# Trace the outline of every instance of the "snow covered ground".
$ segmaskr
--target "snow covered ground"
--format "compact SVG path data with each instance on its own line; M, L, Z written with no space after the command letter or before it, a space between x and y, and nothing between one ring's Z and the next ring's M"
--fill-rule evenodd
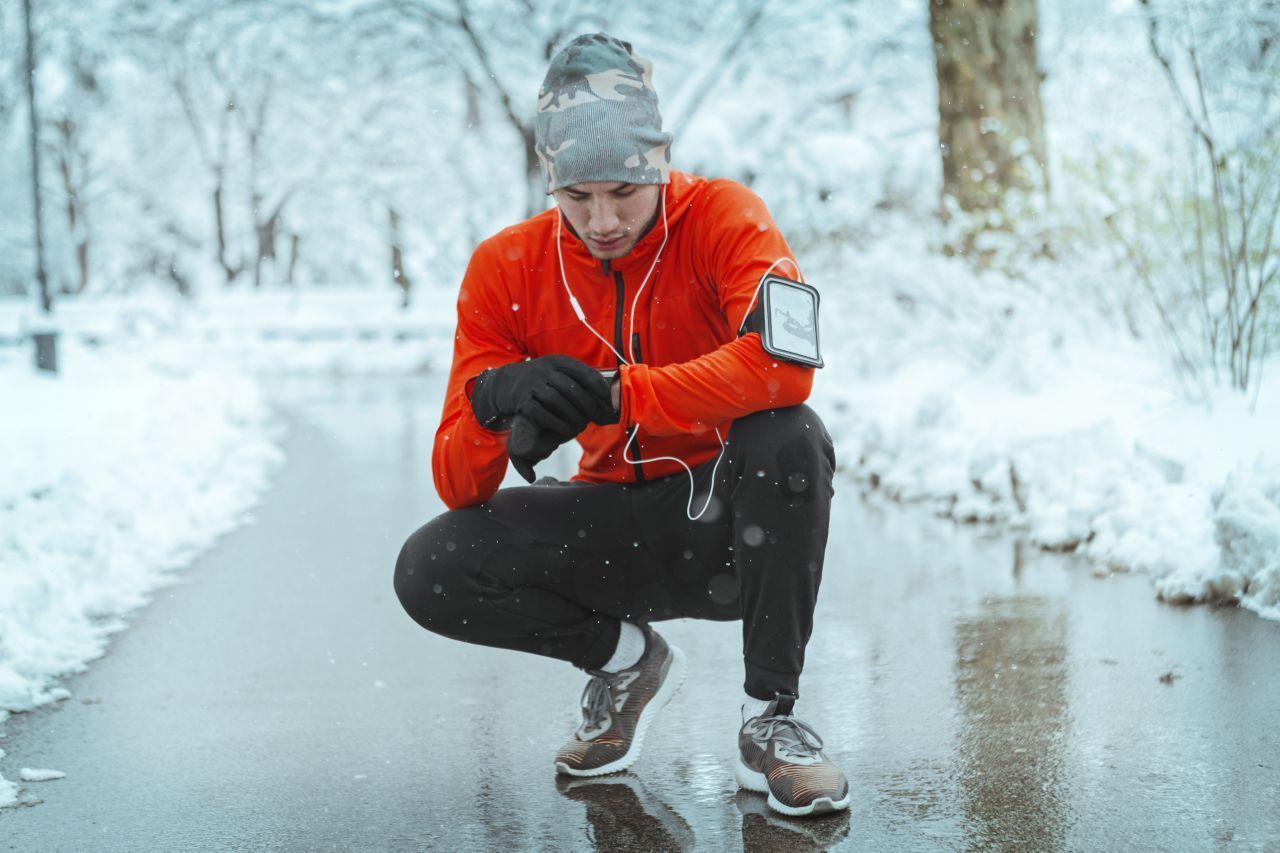
M454 284L446 290L443 285L416 294L411 308L401 309L399 292L351 288L315 289L304 294L287 290L225 292L188 302L165 290L101 297L88 296L62 303L58 309L58 326L65 340L111 350L121 344L147 344L150 357L191 370L208 363L255 374L358 375L413 372L447 365L450 351L427 345L431 341L452 336ZM30 304L19 300L0 300L0 364L32 326ZM28 358L29 344L22 349L22 358Z
M126 616L218 536L243 522L279 460L267 401L253 380L221 367L182 365L157 359L151 347L137 341L95 349L68 340L61 349L62 373L56 380L38 375L28 367L29 348L0 350L0 385L3 389L4 415L0 420L0 593L0 718L69 696L57 679L80 670L103 653L110 634L124 627ZM0 777L0 806L14 803L16 787ZM42 779L55 778L44 771L31 771Z
M921 238L904 229L864 250L839 249L811 264L811 278L824 289L824 337L832 354L814 392L836 439L841 466L872 490L899 501L927 501L957 521L998 523L1022 531L1043 548L1079 551L1094 560L1100 572L1138 570L1153 575L1159 597L1176 602L1235 602L1265 617L1280 619L1280 449L1275 438L1280 419L1280 396L1273 383L1248 398L1223 388L1198 405L1189 403L1165 358L1132 338L1070 283L1088 259L1032 267L1034 283L972 272L967 265L930 253Z

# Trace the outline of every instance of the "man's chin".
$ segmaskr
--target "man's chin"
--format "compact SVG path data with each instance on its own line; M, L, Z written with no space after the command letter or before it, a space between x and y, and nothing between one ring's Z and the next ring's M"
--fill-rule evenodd
M591 255L598 260L614 260L622 257L629 253L634 246L636 241L624 241L615 246L603 249L596 246L590 241L583 241L586 247Z

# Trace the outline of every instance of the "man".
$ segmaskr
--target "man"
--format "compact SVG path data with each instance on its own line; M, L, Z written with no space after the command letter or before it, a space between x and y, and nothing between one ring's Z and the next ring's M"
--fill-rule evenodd
M741 786L769 794L769 805L787 815L809 815L848 807L846 777L826 759L816 732L793 715L826 545L835 454L823 423L803 402L811 389L813 369L767 353L757 332L742 333L765 273L795 261L762 202L741 184L672 172L649 65L624 42L598 34L579 36L553 58L539 95L535 142L556 207L488 238L476 249L461 285L453 363L433 456L435 486L450 509L409 537L396 564L395 589L406 611L423 627L454 639L559 658L592 675L583 696L583 721L554 759L559 774L592 776L624 770L637 759L647 728L684 679L685 657L650 626L652 621L684 617L742 621L746 678L736 775ZM498 490L508 460L531 481L533 466L572 438L584 449L574 481Z

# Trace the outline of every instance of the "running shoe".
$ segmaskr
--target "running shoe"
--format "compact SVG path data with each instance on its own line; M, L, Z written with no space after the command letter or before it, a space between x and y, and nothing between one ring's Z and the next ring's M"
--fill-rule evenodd
M646 731L653 719L672 697L686 675L684 654L647 626L642 626L646 636L646 650L635 666L615 673L588 671L593 676L584 690L582 701L582 723L556 755L555 765L558 773L575 776L596 776L625 770L638 759Z
M813 728L791 715L796 697L791 694L779 693L760 716L747 720L739 732L739 759L735 766L737 781L741 787L768 794L768 805L779 813L790 816L805 816L843 810L850 804L849 787L844 774L826 758L822 751L823 742Z

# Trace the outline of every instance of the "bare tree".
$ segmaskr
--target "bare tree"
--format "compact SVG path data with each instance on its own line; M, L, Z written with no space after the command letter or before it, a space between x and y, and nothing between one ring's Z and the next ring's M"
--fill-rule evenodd
M72 293L81 294L89 287L91 234L89 216L94 154L93 138L104 96L97 75L98 55L75 34L66 40L60 62L65 65L69 82L57 99L46 107L48 127L52 132L45 135L45 146L56 168L64 198L65 222L74 257L75 283L68 288Z
M216 255L217 263L223 272L226 284L230 286L244 269L245 265L243 258L232 262L230 255L226 207L231 114L234 109L234 92L222 92L222 104L210 124L193 92L194 78L197 70L188 64L170 69L170 82L182 108L202 163L212 178L211 200L214 218ZM212 66L213 59L206 55L201 62Z
M275 88L273 77L269 72L257 81L256 90L246 102L234 102L231 108L245 137L249 194L249 212L256 239L256 252L254 260L254 288L262 287L264 265L270 263L273 268L276 258L276 242L284 208L295 191L295 186L287 186L278 192L277 197L268 204L262 179L264 138L266 134L272 98Z
M79 295L87 289L89 281L89 257L90 241L87 212L87 194L84 189L89 171L89 154L82 142L78 123L72 117L65 115L51 123L56 133L52 146L55 162L61 180L65 198L65 211L68 229L73 241L77 276L73 291Z
M1194 278L1200 341L1208 347L1208 360L1216 376L1220 365L1225 367L1234 388L1248 390L1256 378L1255 369L1270 348L1268 314L1280 311L1273 303L1280 267L1280 119L1264 112L1271 93L1261 92L1262 110L1249 115L1252 131L1229 135L1215 116L1215 96L1201 52L1203 48L1190 8L1182 7L1175 22L1168 21L1150 0L1140 0L1147 17L1149 47L1167 80L1190 135L1189 185L1184 197L1165 196L1164 202L1181 243L1180 249ZM1246 44L1236 37L1225 47L1254 74L1260 69L1265 83L1280 83L1280 74L1265 58L1275 55L1274 35L1280 32L1280 4L1264 3L1251 10L1257 17L1246 16L1235 29L1249 34ZM1143 279L1184 366L1193 373L1197 365L1181 332L1177 308L1154 279L1153 264L1136 240L1127 237L1111 219L1112 233L1121 239L1129 258ZM1164 32L1170 23L1177 24L1177 36ZM1216 21L1221 31L1234 29Z
M360 9L357 18L380 20L396 17L414 23L424 35L424 41L463 75L466 95L483 94L521 144L526 188L526 214L533 215L546 207L545 186L535 148L535 93L549 60L566 40L580 32L626 23L617 16L605 17L598 5L571 0L553 8L530 2L503 4L475 4L466 0L436 3L425 0L375 0ZM667 124L679 131L695 118L707 97L734 64L729 60L747 51L762 29L768 0L738 0L734 4L689 2L684 13L691 22L714 13L720 22L732 22L726 28L704 28L696 44L681 44L681 55L687 67L668 69L668 78L680 82L664 100L673 107L663 110L675 119Z
M135 0L126 26L132 34L160 45L150 47L164 66L202 164L210 176L216 261L228 286L252 266L254 287L260 287L273 277L286 206L301 185L325 169L319 141L327 141L331 129L320 114L317 80L336 73L334 69L314 61L320 34L330 22L305 3L246 1L209 10L172 0Z

